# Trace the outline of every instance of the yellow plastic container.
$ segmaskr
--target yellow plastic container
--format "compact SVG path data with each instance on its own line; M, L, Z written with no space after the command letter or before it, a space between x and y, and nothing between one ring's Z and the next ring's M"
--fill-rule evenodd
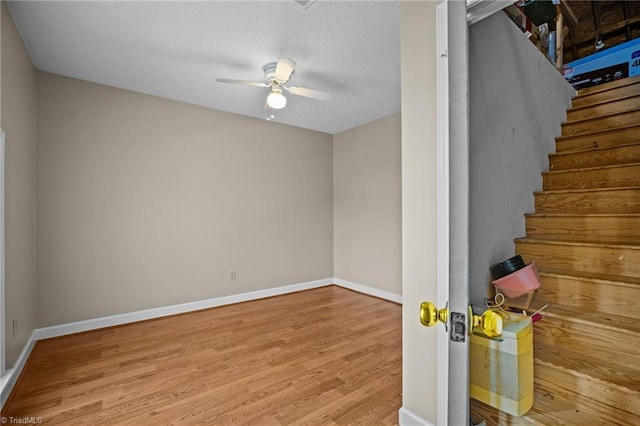
M508 318L504 318L502 341L493 340L473 333L470 340L470 396L475 399L515 416L521 416L530 410L534 402L533 383L533 339L531 319L527 316L510 313Z

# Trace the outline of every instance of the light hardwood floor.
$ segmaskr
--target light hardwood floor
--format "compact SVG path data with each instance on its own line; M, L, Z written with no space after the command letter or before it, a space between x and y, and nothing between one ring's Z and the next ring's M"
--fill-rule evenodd
M297 293L41 341L36 345L23 375L3 411L2 416L22 417L27 416L41 417L46 425L269 425L299 425L396 424L401 403L401 306L334 286Z

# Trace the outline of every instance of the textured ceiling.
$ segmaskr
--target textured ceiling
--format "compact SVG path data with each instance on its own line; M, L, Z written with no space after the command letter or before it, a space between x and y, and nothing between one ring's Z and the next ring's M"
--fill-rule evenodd
M307 87L334 93L333 101L326 102L290 95L285 109L276 112L274 121L329 133L336 133L400 111L400 25L398 1L316 1L305 7L292 0L281 1L116 2L9 2L8 5L36 68L40 70L263 119L268 115L263 106L269 89L218 83L213 79L224 78L264 81L262 66L282 56L290 57L298 64L289 85Z

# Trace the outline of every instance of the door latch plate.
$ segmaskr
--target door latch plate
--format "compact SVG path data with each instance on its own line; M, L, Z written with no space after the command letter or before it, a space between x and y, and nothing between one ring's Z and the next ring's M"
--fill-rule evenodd
M454 342L465 342L466 336L466 328L467 324L466 320L466 316L464 313L452 312L450 314L450 327L451 325L450 339Z

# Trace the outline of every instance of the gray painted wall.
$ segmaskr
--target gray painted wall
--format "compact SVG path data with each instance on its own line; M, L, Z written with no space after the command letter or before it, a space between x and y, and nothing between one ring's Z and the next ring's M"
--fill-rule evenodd
M535 47L503 13L498 13L470 27L470 250L470 294L472 303L481 303L491 280L489 265L515 255L513 239L525 235L524 214L533 211L533 192L541 189L542 182L540 173L548 168L547 154L555 150L554 138L560 134L560 124L565 120L566 110L575 91Z

